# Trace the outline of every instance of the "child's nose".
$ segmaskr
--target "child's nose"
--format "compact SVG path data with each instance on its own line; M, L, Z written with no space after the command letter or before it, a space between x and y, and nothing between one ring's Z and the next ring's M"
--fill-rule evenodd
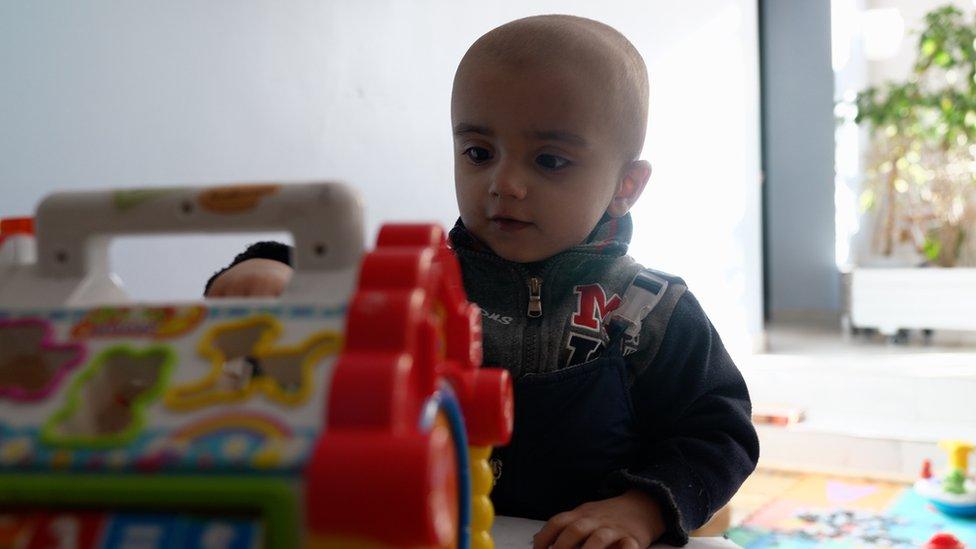
M515 163L505 162L499 162L493 175L489 191L490 195L497 197L503 197L519 199L525 198L527 188L525 182L524 175Z

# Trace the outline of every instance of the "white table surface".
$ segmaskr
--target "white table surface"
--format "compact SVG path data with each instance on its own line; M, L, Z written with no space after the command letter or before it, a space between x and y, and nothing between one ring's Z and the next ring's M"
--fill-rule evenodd
M543 527L545 522L511 517L497 516L492 529L492 535L494 539L496 548L501 549L516 548L523 549L528 548L533 536ZM689 549L732 549L741 547L726 539L718 537L708 537L706 538L692 538L685 547ZM653 548L664 548L672 546L661 544L654 544Z

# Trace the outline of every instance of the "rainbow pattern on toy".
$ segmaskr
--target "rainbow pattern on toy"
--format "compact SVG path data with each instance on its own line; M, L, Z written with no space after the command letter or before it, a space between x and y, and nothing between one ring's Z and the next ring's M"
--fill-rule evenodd
M360 200L346 187L333 183L59 193L44 199L34 219L0 222L0 387L0 546L145 547L492 547L491 471L487 461L492 445L506 444L512 432L512 384L505 369L481 367L480 311L465 299L458 265L436 225L387 225L380 231L375 249L364 254ZM192 303L132 304L107 268L106 251L111 236L146 233L283 230L295 236L294 278L279 299L223 299ZM18 254L3 250L17 234Z
M939 477L932 474L930 461L925 461L920 478L914 483L914 489L921 495L929 500L935 508L948 515L959 517L976 517L976 478L969 473L968 463L970 455L976 447L970 442L959 440L946 440L940 442L940 447L947 452L949 465L943 476Z

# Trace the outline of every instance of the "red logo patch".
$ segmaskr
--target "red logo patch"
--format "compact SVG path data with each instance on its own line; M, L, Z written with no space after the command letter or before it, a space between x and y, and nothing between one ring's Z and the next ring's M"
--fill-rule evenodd
M577 296L577 307L571 321L573 326L584 328L599 332L604 319L613 311L620 306L622 300L619 295L614 294L608 299L602 286L598 284L575 286L574 292Z

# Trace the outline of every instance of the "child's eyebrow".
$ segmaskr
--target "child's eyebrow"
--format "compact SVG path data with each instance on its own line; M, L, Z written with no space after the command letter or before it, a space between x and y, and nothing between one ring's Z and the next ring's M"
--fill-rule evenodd
M561 141L573 145L584 147L588 147L588 142L582 137L571 132L559 130L546 130L544 131L529 131L525 133L529 136L539 140ZM494 137L494 131L487 127L462 122L454 126L454 135L458 136L471 133L483 135L487 137Z
M528 132L531 136L541 140L546 140L559 141L578 146L584 147L588 146L588 142L582 137L576 134L567 131L551 130L543 131Z
M489 128L483 126L479 126L462 122L457 124L454 128L454 135L461 135L469 133L475 133L490 137L494 136L494 132Z

